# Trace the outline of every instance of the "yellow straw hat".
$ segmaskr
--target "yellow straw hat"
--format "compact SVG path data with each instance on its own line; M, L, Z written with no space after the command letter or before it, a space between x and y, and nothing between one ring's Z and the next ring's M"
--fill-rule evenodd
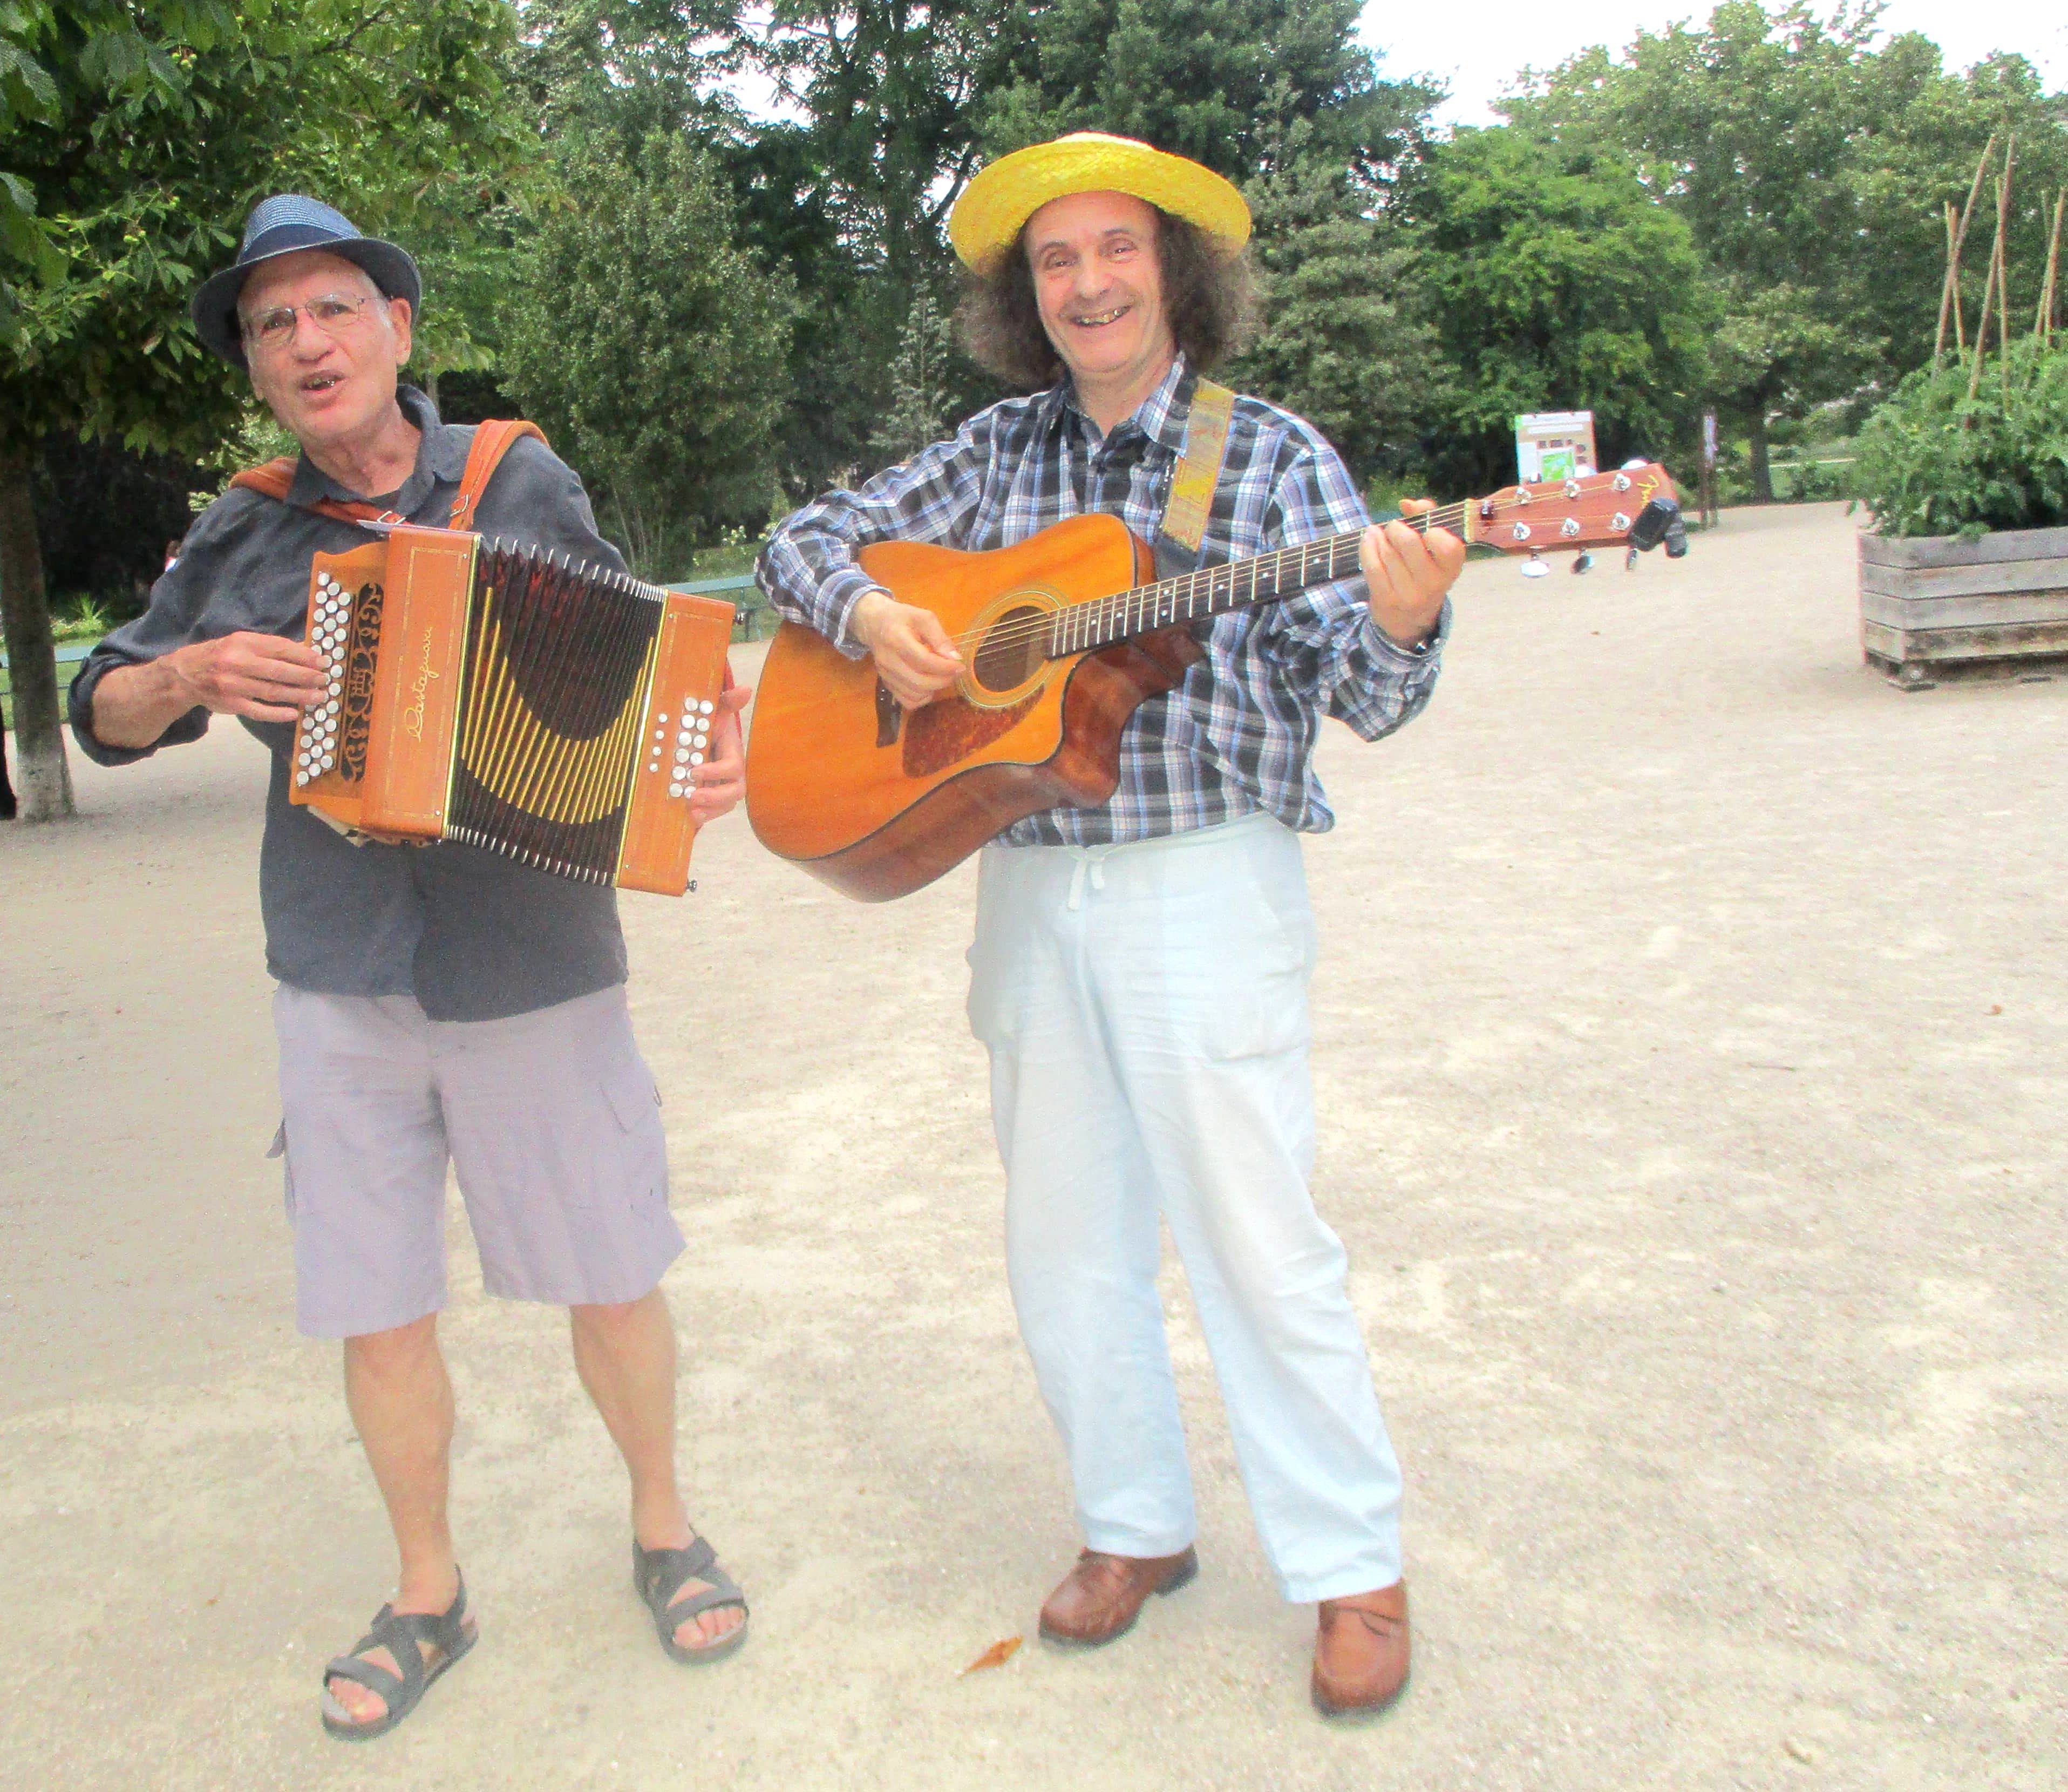
M979 275L990 275L1033 213L1054 199L1081 193L1110 190L1130 194L1192 223L1205 233L1216 254L1231 256L1243 247L1252 232L1249 210L1236 187L1203 165L1132 139L1095 132L1077 132L1010 153L987 165L972 179L952 209L948 227L951 242L963 262Z

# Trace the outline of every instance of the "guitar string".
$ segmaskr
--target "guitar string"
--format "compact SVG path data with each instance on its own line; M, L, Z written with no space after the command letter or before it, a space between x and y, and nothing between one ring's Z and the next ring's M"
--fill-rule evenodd
M1230 575L1223 589L1233 595L1233 574L1247 568L1250 574L1249 601L1256 601L1269 560L1273 598L1288 594L1275 589L1293 552L1301 552L1301 572L1297 589L1337 581L1330 577L1309 578L1307 561L1317 548L1327 548L1329 572L1333 572L1336 550L1362 535L1360 530L1280 550L1243 562L1210 568L1063 608L1002 629L971 632L958 639L966 642L982 638L1015 646L1048 631L1052 647L1059 638L1082 637L1095 646L1113 624L1120 624L1117 638L1139 630L1146 616L1162 612L1167 601L1174 618L1180 604L1196 607L1201 580L1206 580L1208 605L1214 603L1215 576ZM1563 491L1531 493L1519 487L1516 498L1459 502L1400 519L1421 533L1463 519L1477 507L1486 521L1538 502L1552 503L1573 496Z
M1162 610L1167 598L1174 615L1178 604L1197 601L1200 580L1206 580L1208 602L1213 600L1213 577L1249 568L1252 601L1256 598L1265 561L1276 561L1271 575L1274 586L1296 554L1301 557L1303 570L1299 589L1350 577L1307 579L1304 563L1319 549L1326 548L1331 571L1337 548L1362 537L1360 530L1283 548L1249 560L1198 571L1041 613L1023 622L968 631L950 638L956 646L968 646L979 641L993 646L1016 647L1047 634L1053 644L1060 622L1073 621L1069 633L1089 637L1104 633L1105 625L1126 621L1132 609L1137 620L1121 634L1139 631L1139 617ZM1496 500L1465 500L1398 519L1424 536L1431 527L1447 527L1478 510L1484 521L1539 503L1556 503L1563 491Z
M959 647L979 642L1016 646L1045 633L1053 637L1060 621L1102 624L1119 620L1130 607L1144 613L1162 607L1161 597L1152 605L1150 594L1159 593L1174 602L1197 599L1200 581L1205 580L1210 601L1213 576L1230 573L1231 564L1207 568L1043 613L1024 622L970 630L950 638ZM1296 556L1304 562L1325 550L1331 568L1338 548L1362 538L1362 529L1292 545L1231 566L1258 569L1251 574L1252 597L1265 561L1278 562L1271 573L1274 584ZM1419 531L1463 520L1468 506L1460 503L1399 519ZM1298 587L1337 580L1318 578L1309 581L1303 577ZM1073 627L1069 632L1090 634L1097 629Z
M1399 519L1424 534L1430 527L1445 527L1452 520L1461 521L1484 500L1466 500ZM951 638L959 645L968 645L999 633L1016 635L1023 631L1028 636L1036 636L1046 630L1052 631L1056 617L1064 612L1048 612L1027 625L1015 625L1012 631L973 630ZM1548 494L1533 498L1489 502L1487 519L1508 511L1525 508L1529 503L1553 501ZM1084 605L1065 607L1093 609L1101 604L1112 604L1136 593L1158 589L1154 584L1091 601ZM810 709L831 708L845 701L835 694L829 693L802 707ZM1341 536L1321 539L1329 544L1333 563L1334 544L1362 536L1362 530ZM1313 542L1272 552L1274 556L1297 553L1302 545L1310 552L1321 544ZM1182 576L1179 579L1160 583L1175 584L1201 576L1196 573ZM1201 569L1201 573L1224 572L1230 568L1224 567Z

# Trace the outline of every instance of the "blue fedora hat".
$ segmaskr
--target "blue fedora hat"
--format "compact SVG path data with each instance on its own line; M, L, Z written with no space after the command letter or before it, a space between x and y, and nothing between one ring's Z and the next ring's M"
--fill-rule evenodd
M306 249L320 249L353 262L364 271L386 297L407 299L413 314L420 308L421 283L417 264L405 251L391 242L365 237L341 212L302 194L279 194L264 200L249 214L236 263L206 280L195 294L189 309L197 332L206 347L239 369L247 365L236 308L240 290L254 267L280 255Z

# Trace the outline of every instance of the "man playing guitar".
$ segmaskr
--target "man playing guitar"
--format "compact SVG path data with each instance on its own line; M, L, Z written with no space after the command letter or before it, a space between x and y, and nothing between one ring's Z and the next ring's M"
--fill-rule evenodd
M1174 1592L1195 1573L1194 1503L1157 1285L1162 1220L1170 1227L1211 1346L1256 1521L1285 1596L1321 1605L1312 1693L1325 1714L1372 1712L1391 1704L1406 1683L1410 1644L1398 1525L1401 1480L1345 1285L1346 1256L1309 1195L1314 1134L1307 1000L1315 943L1297 834L1333 825L1311 757L1324 715L1374 740L1418 714L1433 690L1463 544L1452 534L1394 524L1363 533L1358 578L1216 618L1183 681L1137 709L1122 734L1119 786L1109 802L1028 815L983 849L968 1014L990 1053L995 1129L1007 1172L1008 1268L1023 1335L1068 1455L1086 1549L1041 1611L1042 1635L1059 1644L1100 1645L1128 1629L1150 1594ZM1227 395L1201 377L1242 346L1255 321L1245 205L1233 186L1199 165L1126 139L1081 133L1008 155L981 172L957 202L950 234L977 280L962 320L973 352L1034 395L993 405L906 463L798 511L769 543L759 576L778 607L853 658L869 654L890 698L916 710L964 673L963 656L932 611L898 601L857 564L857 549L890 540L994 550L1084 511L1116 513L1180 571L1362 527L1366 511L1336 452L1305 422L1259 399Z

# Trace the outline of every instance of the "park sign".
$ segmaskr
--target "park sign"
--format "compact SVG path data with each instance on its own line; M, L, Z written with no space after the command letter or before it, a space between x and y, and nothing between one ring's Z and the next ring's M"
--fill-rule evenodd
M1583 410L1523 414L1515 417L1518 482L1524 483L1567 480L1594 474L1598 469L1593 413Z

